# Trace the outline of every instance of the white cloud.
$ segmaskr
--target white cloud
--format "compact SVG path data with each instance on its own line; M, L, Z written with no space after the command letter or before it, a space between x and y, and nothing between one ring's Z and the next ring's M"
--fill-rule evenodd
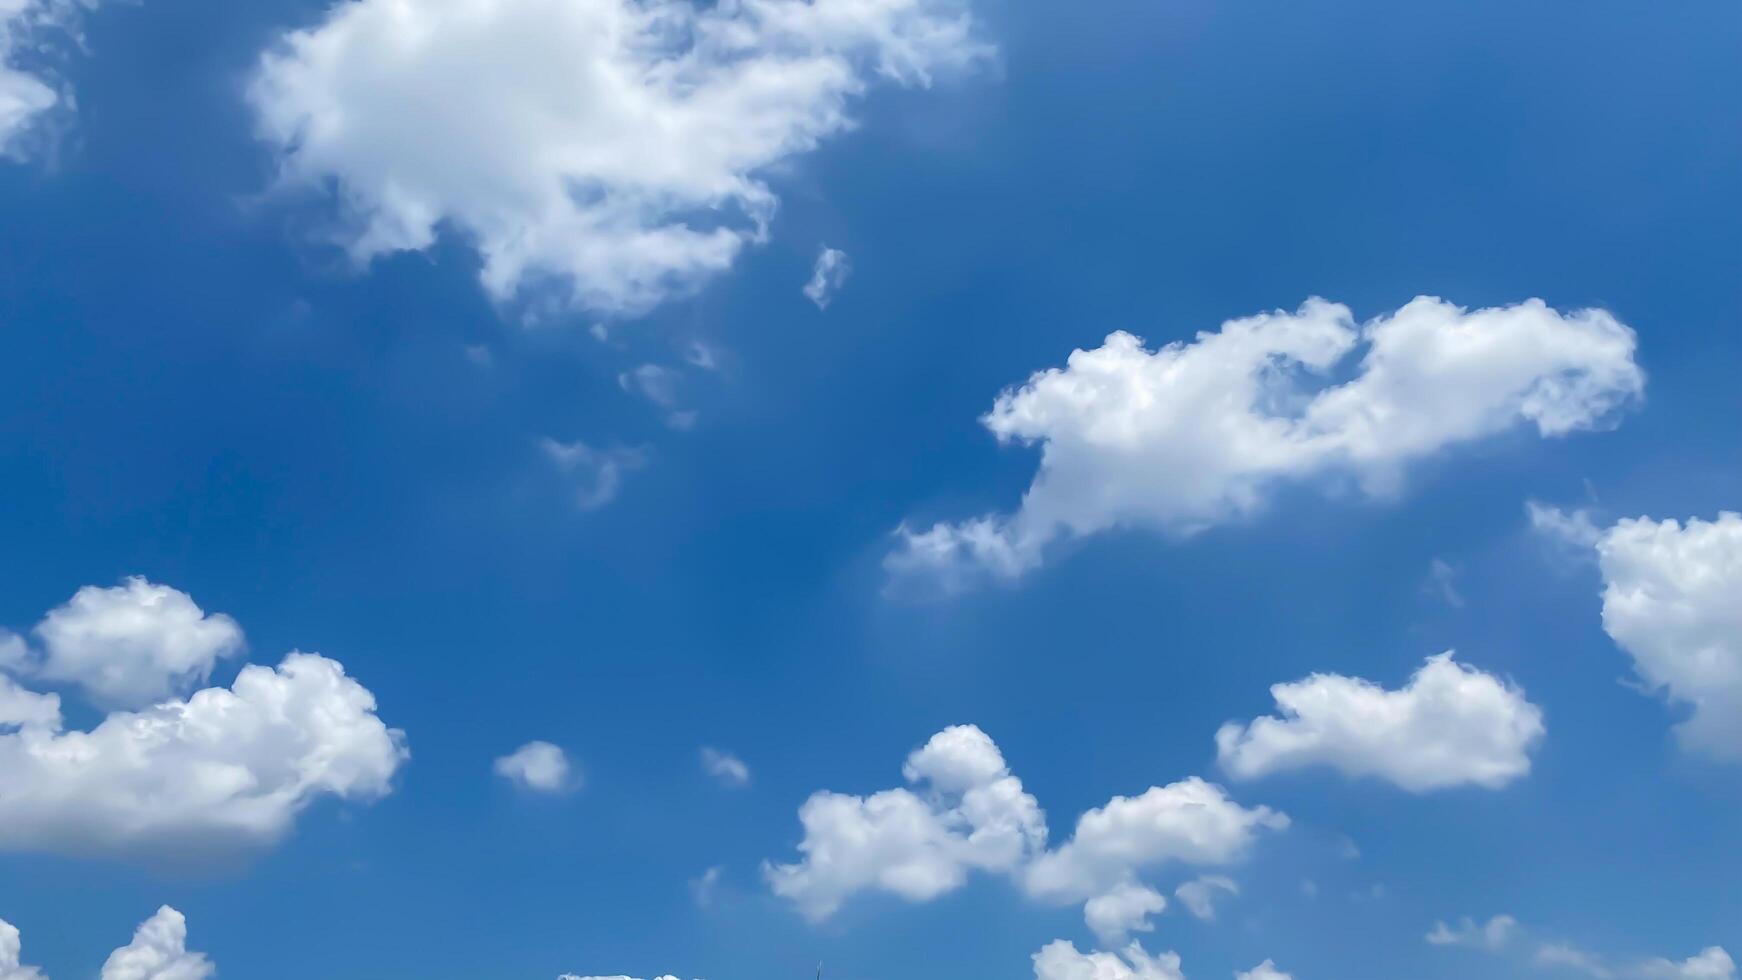
M723 785L734 788L740 788L748 785L751 778L749 767L743 761L733 754L711 747L703 746L701 750L701 760L704 770Z
M1220 765L1238 780L1256 779L1278 771L1327 765L1351 777L1378 777L1417 793L1464 785L1496 789L1528 773L1531 751L1544 735L1542 714L1519 689L1495 677L1454 661L1450 652L1429 658L1402 690L1388 691L1364 679L1317 673L1304 680L1270 688L1283 717L1261 717L1245 725L1231 721L1216 733Z
M1707 948L1700 953L1681 962L1674 962L1660 958L1649 961L1641 966L1641 975L1647 977L1673 978L1673 980L1734 980L1737 970L1735 962L1723 948L1714 946Z
M239 655L244 649L243 633L234 620L223 614L205 614L186 593L133 576L117 587L84 586L65 604L49 612L33 630L41 649L0 658L0 666L43 681L77 685L90 700L104 707L139 708L183 693L208 679L217 660Z
M886 562L892 572L935 575L947 587L962 587L983 576L1012 579L1040 564L1048 544L1124 526L1185 535L1258 514L1280 486L1304 481L1351 482L1370 495L1395 495L1408 464L1454 447L1529 425L1546 438L1602 426L1644 390L1644 375L1634 361L1635 334L1604 310L1586 310L1564 315L1535 300L1508 307L1470 311L1435 298L1424 297L1358 327L1347 307L1312 298L1295 313L1276 312L1224 323L1219 331L1151 351L1131 333L1113 333L1099 349L1074 351L1065 368L1043 371L1000 395L982 421L1001 442L1041 446L1040 467L1017 512L898 532L901 543ZM1325 387L1325 380L1365 342L1353 379Z
M582 510L595 510L613 501L620 491L625 474L646 465L649 456L645 450L630 448L598 449L579 441L566 443L547 438L540 441L540 448L558 469L574 482L576 505Z
M662 0L345 0L312 29L292 32L264 56L249 91L261 136L279 152L283 182L336 189L347 220L340 239L357 261L432 245L439 227L450 227L475 244L483 257L482 283L495 298L507 299L538 283L556 284L571 304L611 313L639 313L729 267L743 246L764 240L778 200L763 178L852 124L848 105L877 80L924 87L938 73L962 69L986 56L962 0L750 0L714 5Z
M184 856L217 855L273 843L289 831L297 815L322 796L369 801L390 791L392 777L407 756L401 732L387 728L376 715L375 698L334 660L294 651L276 668L244 666L229 688L208 688L135 711L114 710L87 731L66 729L59 696L30 691L0 674L0 837L0 849L164 860ZM125 660L137 652L124 645L95 645Z
M1443 921L1437 922L1425 938L1428 943L1443 946L1449 945L1470 946L1494 950L1502 949L1518 933L1518 921L1510 915L1495 915L1482 925L1466 916L1454 928Z
M678 388L681 377L678 371L659 365L648 363L620 373L618 379L619 385L626 391L640 395L664 411L667 424L674 429L687 430L694 427L697 417L696 411L681 409Z
M217 972L205 955L186 950L187 931L186 920L180 912L165 906L138 928L130 944L114 951L102 967L101 980L206 980Z
M1088 810L1079 819L1072 839L1039 857L1024 871L1024 887L1030 895L1043 900L1062 903L1081 901L1107 891L1141 870L1173 863L1202 866L1228 864L1242 857L1262 830L1280 830L1289 826L1287 817L1266 807L1244 808L1227 797L1222 788L1194 776L1163 787L1153 787L1138 797L1116 796L1103 807Z
M1236 972L1234 980L1294 980L1291 975L1277 968L1272 960L1267 959L1249 971Z
M4 919L0 919L0 980L47 980L38 968L21 964L22 945L19 930Z
M1616 975L1598 956L1564 943L1546 943L1539 946L1531 961L1535 966L1576 970L1601 980L1612 978Z
M1193 916L1204 921L1214 921L1216 914L1216 902L1219 894L1238 895L1239 889L1236 883L1228 877L1219 875L1205 875L1181 884L1174 893Z
M563 749L549 742L533 741L522 746L509 755L497 758L492 765L496 774L530 790L547 793L556 793L572 787L574 783L570 761Z
M793 901L806 916L817 921L831 916L847 897L864 890L886 891L911 901L927 901L961 886L971 870L1012 871L1045 842L1044 814L1007 768L996 744L975 726L956 726L939 733L909 757L903 775L921 790L893 789L862 797L826 792L814 794L799 810L805 835L798 848L805 857L797 864L766 864L763 871L774 893Z
M797 864L764 866L771 887L815 921L829 917L849 897L861 891L887 891L914 902L928 901L962 886L972 870L1009 874L1031 898L1058 905L1101 900L1089 917L1105 926L1133 922L1132 905L1162 902L1154 892L1135 904L1138 873L1170 864L1219 865L1242 858L1260 830L1286 828L1287 817L1263 807L1246 809L1231 801L1220 788L1195 777L1152 789L1137 797L1118 797L1080 817L1073 838L1049 852L1044 813L1008 768L995 743L974 726L957 726L940 733L910 756L903 772L915 789L892 789L865 798L825 792L814 794L799 811L806 835L798 847L805 857Z
M852 269L846 253L838 249L823 247L815 261L812 275L803 288L803 294L821 310L826 309L835 295L844 284Z
M1527 501L1526 508L1533 530L1550 538L1580 549L1593 549L1602 537L1602 531L1596 527L1588 509L1580 509L1569 512L1534 501Z
M1165 897L1149 887L1131 882L1124 882L1105 893L1088 900L1084 907L1085 922L1104 946L1118 946L1124 943L1133 932L1151 932L1154 928L1149 917L1163 913L1168 905Z
M1082 953L1069 941L1059 940L1048 945L1032 956L1036 980L1184 980L1179 957L1170 952L1153 955L1147 954L1140 944L1132 943L1120 954L1104 952Z
M1439 946L1466 946L1494 954L1530 949L1528 962L1537 968L1559 971L1576 971L1599 980L1651 980L1656 977L1671 980L1736 980L1736 964L1722 947L1712 946L1685 960L1675 961L1660 957L1625 960L1610 958L1563 941L1545 941L1519 942L1529 934L1512 916L1498 915L1481 925L1466 916L1455 928L1440 921L1426 937L1428 943Z
M724 870L721 866L712 866L697 878L691 880L689 884L692 897L698 906L705 908L712 905Z
M40 134L40 124L58 109L70 109L74 101L70 89L46 66L53 54L80 46L80 19L84 13L96 7L99 0L0 0L0 157L20 157L28 155L30 137Z
M1673 702L1689 706L1692 714L1676 728L1684 746L1723 759L1742 761L1742 599L1742 515L1725 512L1715 521L1656 521L1646 518L1623 520L1602 533L1595 546L1605 584L1602 615L1605 631L1631 656L1640 679Z

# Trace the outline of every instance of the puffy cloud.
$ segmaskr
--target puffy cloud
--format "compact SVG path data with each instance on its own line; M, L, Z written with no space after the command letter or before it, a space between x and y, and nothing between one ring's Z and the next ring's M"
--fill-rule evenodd
M1040 856L1025 870L1024 885L1029 894L1047 901L1072 902L1103 894L1139 870L1174 863L1211 866L1229 863L1244 855L1260 830L1287 828L1289 818L1266 807L1244 808L1229 798L1221 788L1194 776L1163 787L1153 787L1138 797L1115 796L1106 806L1089 810L1079 818L1073 837L1060 847Z
M547 793L557 793L572 786L571 764L563 749L549 742L531 741L510 754L496 759L492 766L496 774L530 790Z
M895 573L924 572L955 588L984 576L1012 579L1040 564L1046 547L1057 539L1131 526L1183 536L1258 513L1281 485L1309 480L1350 481L1371 495L1396 493L1408 464L1447 449L1528 425L1547 438L1602 426L1644 390L1632 331L1602 309L1561 314L1538 300L1474 311L1423 296L1359 327L1347 307L1312 298L1295 313L1275 312L1224 323L1220 330L1152 351L1131 333L1113 333L1099 349L1073 351L1065 367L1045 370L1000 395L982 421L1001 442L1041 446L1040 467L1015 514L996 514L917 531L904 527L886 565ZM1363 342L1366 346L1350 381L1326 386L1323 380Z
M137 708L167 699L207 680L216 661L241 654L244 646L242 630L232 618L222 614L206 614L186 593L133 576L117 587L84 586L65 604L49 612L33 630L41 650L12 656L10 664L0 658L0 666L49 682L75 684L94 702L105 707Z
M844 284L852 270L846 253L838 249L823 247L815 261L811 277L801 291L821 310L827 308L834 296Z
M869 889L889 892L911 901L927 901L961 886L971 870L1012 871L1045 842L1044 814L1007 768L995 743L975 726L956 726L939 733L909 757L903 775L921 791L898 788L863 797L824 792L813 795L799 810L805 835L798 847L805 857L798 864L767 864L763 872L774 892L794 902L806 916L816 921L832 915L849 895Z
M22 945L19 930L10 923L0 918L0 980L47 980L38 968L21 964Z
M1656 521L1646 518L1623 520L1602 533L1595 546L1604 582L1602 621L1606 632L1632 657L1638 677L1672 701L1689 706L1692 714L1676 728L1684 746L1722 759L1742 761L1742 600L1742 514L1725 512L1715 521Z
M1219 894L1238 895L1239 889L1236 883L1228 877L1219 875L1205 875L1181 884L1174 893L1193 916L1204 921L1213 921L1216 916L1216 902Z
M278 667L244 666L229 688L208 688L135 711L114 710L88 731L66 729L59 696L28 691L11 678L0 677L0 849L161 859L183 855L216 854L272 843L289 831L297 815L322 796L369 801L390 791L392 776L407 756L401 731L388 729L377 716L374 695L346 675L340 663L314 654L293 652ZM99 631L101 643L76 630L69 634L133 667L140 650ZM78 661L90 677L106 676L101 660ZM193 635L201 635L195 617L181 622ZM167 589L178 606L186 597Z
M959 726L944 730L908 758L903 774L919 791L901 788L861 797L824 792L813 795L799 811L805 834L799 848L805 859L796 864L764 866L771 887L815 921L829 917L849 896L862 891L886 891L920 903L959 888L973 869L1010 875L1031 898L1055 904L1094 903L1084 913L1100 932L1141 929L1149 912L1159 911L1165 900L1136 880L1138 873L1170 864L1217 865L1242 858L1260 830L1286 828L1288 818L1265 807L1244 808L1230 800L1220 788L1195 777L1152 789L1137 797L1118 797L1080 817L1073 837L1055 850L1046 850L1045 815L1009 769L995 743L975 726Z
M249 91L261 137L278 151L283 182L337 190L347 222L340 238L356 260L431 246L440 227L451 227L475 243L483 259L482 283L494 298L509 299L535 283L555 284L574 305L612 313L639 313L729 267L745 244L763 241L778 200L763 177L852 124L848 105L876 80L919 86L985 57L963 0L746 0L709 4L656 0L342 0L315 27L290 33L263 57Z
M574 482L576 505L582 510L599 509L614 500L620 491L625 474L646 465L649 456L645 450L632 448L598 449L579 441L565 443L545 437L539 444L549 461Z
M1442 921L1438 922L1425 938L1428 943L1442 946L1451 945L1472 946L1496 951L1505 946L1518 931L1518 921L1510 915L1495 915L1482 925L1467 917L1463 918L1455 928Z
M1085 921L1101 943L1108 946L1116 946L1125 942L1133 932L1152 932L1154 927L1149 918L1165 911L1167 904L1165 897L1149 887L1131 882L1123 882L1104 894L1089 899L1084 906Z
M187 930L185 918L180 912L165 906L138 928L130 944L114 951L102 967L101 980L206 980L217 972L205 955L186 950Z
M1069 941L1059 940L1048 945L1032 956L1036 980L1184 980L1179 957L1171 952L1149 955L1139 943L1132 943L1120 954L1104 952L1082 953Z
M705 746L701 750L701 759L704 770L723 785L734 788L740 788L748 785L751 778L749 767L739 758L731 753Z
M1466 785L1497 789L1529 772L1529 753L1545 733L1540 709L1526 700L1521 690L1495 677L1454 661L1450 652L1429 658L1404 688L1391 692L1363 679L1317 673L1306 679L1270 688L1283 717L1261 717L1248 724L1229 722L1216 733L1220 765L1237 779L1254 779L1282 770L1328 765L1351 777L1379 777L1415 793Z
M1249 971L1236 972L1234 980L1292 980L1292 975L1278 969L1272 960L1267 959Z

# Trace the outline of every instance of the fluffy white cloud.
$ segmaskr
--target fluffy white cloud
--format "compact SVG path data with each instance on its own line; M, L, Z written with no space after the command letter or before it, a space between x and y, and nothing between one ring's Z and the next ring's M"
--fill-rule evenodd
M1602 616L1605 630L1632 658L1639 678L1674 702L1689 705L1692 714L1676 728L1684 745L1719 758L1742 761L1742 515L1726 512L1712 522L1639 519L1623 520L1600 534L1595 547L1605 584Z
M723 785L734 788L740 788L748 785L751 778L750 769L741 759L730 753L711 747L704 746L701 750L701 760L704 770Z
M1193 916L1204 921L1214 921L1216 914L1216 902L1219 895L1239 895L1239 887L1232 879L1221 875L1205 875L1181 884L1174 893Z
M1467 917L1463 918L1455 928L1442 921L1438 922L1425 938L1428 943L1435 945L1452 945L1471 946L1494 950L1504 947L1518 931L1518 921L1510 915L1495 915L1482 925Z
M1150 955L1138 943L1132 943L1120 954L1104 952L1082 953L1069 941L1059 940L1047 946L1032 956L1036 980L1184 980L1179 957L1172 952Z
M389 792L391 778L407 755L401 732L387 728L376 715L375 698L331 659L297 651L276 667L244 666L228 689L213 687L134 711L114 710L88 731L66 729L59 696L28 691L11 678L0 677L0 849L167 859L185 855L217 854L276 841L289 830L297 815L322 796L368 801ZM139 651L125 643L96 642L92 648L131 663ZM79 663L94 676L105 676L101 660ZM187 598L170 590L177 606Z
M283 181L337 189L348 221L341 238L357 260L430 246L444 225L469 237L483 256L483 285L500 300L541 282L556 284L573 304L607 312L638 313L728 267L745 244L763 241L778 200L763 177L851 124L848 104L875 80L927 86L935 73L963 68L986 55L962 0L743 0L714 4L656 0L341 0L319 25L289 34L264 56L249 91L261 136L279 151Z
M114 951L102 967L101 980L206 980L217 972L205 955L186 950L187 930L185 918L180 912L165 906L138 928L130 944Z
M563 749L549 742L533 741L522 746L511 754L495 759L493 769L496 774L528 789L548 793L556 793L572 786L570 761Z
M113 951L102 968L99 980L206 980L215 975L216 969L203 954L186 950L187 928L184 915L165 905L138 927L130 943ZM48 980L36 967L20 966L20 932L4 920L0 920L0 980Z
M1255 779L1281 770L1328 765L1351 777L1378 777L1416 793L1464 785L1499 788L1529 772L1529 753L1545 733L1541 711L1525 699L1523 692L1498 678L1454 661L1450 652L1429 658L1402 690L1389 691L1363 679L1316 673L1305 680L1275 685L1270 689L1283 717L1261 717L1248 724L1229 722L1216 733L1220 765L1237 779Z
M1039 470L1016 512L897 533L902 541L886 562L892 572L934 574L947 586L961 586L982 575L1011 579L1039 565L1050 542L1120 527L1141 527L1181 536L1255 514L1281 484L1312 479L1352 482L1371 495L1395 494L1409 462L1529 424L1545 438L1600 426L1643 391L1644 375L1634 361L1635 334L1604 310L1585 310L1563 315L1535 299L1510 307L1470 310L1424 296L1390 314L1358 326L1347 307L1312 298L1295 313L1276 312L1224 323L1219 331L1151 351L1131 333L1113 333L1099 349L1074 351L1065 368L1045 370L1000 395L982 421L1001 442L1041 445ZM1326 387L1323 380L1365 342L1353 379Z
M1105 806L1089 810L1080 817L1071 840L1037 858L1024 870L1023 883L1028 894L1046 901L1069 903L1104 894L1142 870L1167 864L1212 865L1227 864L1243 856L1261 830L1287 828L1288 817L1262 806L1247 809L1232 801L1221 788L1194 776L1163 787L1153 787L1138 797L1116 796Z
M1249 971L1237 972L1234 980L1292 980L1292 975L1278 969L1272 960L1267 959Z
M851 267L846 253L838 249L823 247L815 261L812 275L801 292L821 310L827 308L836 293L843 286L851 271Z
M887 891L912 901L926 901L962 886L970 870L1012 871L1045 843L1044 813L1008 769L995 743L975 726L955 726L936 735L908 758L903 775L921 791L898 788L863 797L824 792L813 795L799 810L805 835L798 847L805 858L797 864L768 864L763 871L774 892L794 902L806 916L816 921L832 915L849 895L865 890Z
M38 968L21 964L22 945L19 930L8 922L0 918L0 980L46 980Z
M33 631L41 649L0 656L0 667L44 681L77 685L90 700L104 707L136 708L165 700L207 680L216 661L241 654L244 646L242 631L233 619L223 614L205 614L186 593L133 576L117 587L84 586L65 604L49 612Z
M1084 906L1084 920L1104 946L1117 946L1123 944L1133 932L1152 932L1154 927L1149 918L1165 911L1167 904L1165 897L1149 887L1132 882L1123 882L1104 894L1089 899Z
M861 797L824 792L813 795L799 811L806 834L799 846L805 860L792 865L766 865L764 870L771 887L812 919L825 919L854 893L879 889L913 901L927 901L960 887L973 869L1008 874L1034 899L1056 904L1097 903L1085 913L1103 931L1142 928L1146 905L1159 912L1163 899L1137 882L1138 873L1169 864L1216 865L1240 859L1261 830L1286 828L1287 817L1263 807L1246 809L1231 801L1220 788L1195 777L1152 789L1135 798L1117 797L1080 817L1073 838L1049 852L1044 813L1009 770L995 743L975 726L957 726L940 733L910 756L903 772L918 791L902 788Z
M540 447L552 464L574 483L576 505L582 510L595 510L613 501L620 491L625 474L646 465L648 456L645 450L630 448L598 449L579 441L565 443L547 438L540 441Z

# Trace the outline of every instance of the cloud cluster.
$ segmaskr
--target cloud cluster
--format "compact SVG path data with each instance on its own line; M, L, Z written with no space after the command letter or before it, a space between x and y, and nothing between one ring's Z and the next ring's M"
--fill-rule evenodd
M1270 690L1283 717L1262 717L1245 724L1229 722L1216 733L1220 766L1236 779L1248 780L1291 769L1327 765L1351 777L1376 777L1417 793L1465 785L1496 789L1530 772L1530 753L1545 732L1541 710L1526 700L1522 691L1498 678L1457 662L1450 652L1429 658L1402 689L1391 691L1363 679L1319 673L1300 681L1275 685Z
M899 531L900 545L886 560L891 572L935 575L946 587L961 587L985 576L1012 580L1040 564L1048 544L1124 526L1184 535L1257 514L1280 486L1311 480L1349 482L1370 495L1394 495L1409 464L1448 449L1528 425L1547 438L1602 426L1644 390L1632 330L1601 309L1561 314L1538 300L1474 311L1422 296L1392 313L1358 325L1347 307L1312 298L1295 313L1275 312L1224 323L1220 330L1152 351L1131 333L1113 333L1099 349L1074 351L1063 368L1045 370L999 396L982 422L1002 442L1041 446L1040 467L1017 512ZM1331 374L1363 343L1366 347L1349 380L1331 385Z
M1032 956L1036 980L1184 980L1179 957L1172 952L1150 955L1138 943L1133 943L1118 953L1102 952L1082 953L1069 941L1059 940L1048 945Z
M1242 858L1261 831L1286 828L1287 817L1263 807L1247 809L1230 800L1220 788L1193 777L1131 797L1118 797L1081 815L1071 839L1049 850L1044 812L1008 768L996 744L976 726L956 726L939 733L909 757L903 773L914 788L898 788L863 797L824 792L813 795L799 811L804 832L799 863L764 866L771 888L814 920L828 918L854 893L881 890L920 903L962 887L973 870L1009 875L1034 900L1055 904L1083 903L1090 926L1109 940L1148 929L1147 917L1166 908L1162 896L1140 882L1139 874L1168 865L1222 865Z
M113 710L88 731L67 730L59 695L32 691L0 671L0 849L164 860L225 854L274 842L288 832L298 815L320 797L368 801L389 792L394 774L406 757L403 733L387 728L377 716L375 698L334 660L294 651L275 668L245 665L228 688L210 687L134 710ZM68 634L123 661L126 669L110 676L101 660L78 660L73 682L113 676L167 683L213 652L210 630L189 627L216 619L190 619L190 598L134 579L121 591L156 596L162 601L126 606L127 638L152 637L152 644L114 643L115 633L73 631ZM104 621L112 595L92 606L74 602L63 608ZM178 635L198 647L193 653L164 650L153 642Z
M1742 761L1742 514L1725 512L1714 521L1625 519L1597 535L1596 549L1604 582L1602 620L1606 632L1630 655L1640 679L1673 702L1688 706L1691 713L1676 729L1684 746L1721 759Z
M848 105L876 80L917 87L986 57L963 0L744 0L715 4L651 0L342 0L315 27L290 33L263 58L248 93L261 135L278 153L284 182L337 189L346 216L341 241L358 261L433 244L439 227L451 227L475 244L483 260L482 282L493 298L508 299L535 283L555 284L571 304L607 313L639 313L729 267L744 245L764 240L778 201L765 176L852 124Z
M187 927L184 915L165 905L138 927L130 943L115 950L107 959L100 972L100 980L206 980L215 975L216 969L205 955L187 950ZM0 980L48 980L38 968L20 965L20 933L10 924L0 919Z

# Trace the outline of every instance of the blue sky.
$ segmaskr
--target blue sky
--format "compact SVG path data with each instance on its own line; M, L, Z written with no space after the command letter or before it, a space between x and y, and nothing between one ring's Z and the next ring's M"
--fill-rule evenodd
M1092 869L1166 898L1139 941L1195 978L1232 976L1265 960L1299 980L1734 975L1699 971L1706 949L1742 950L1742 630L1742 521L1742 353L1742 18L1732 3L990 3L944 0L708 7L689 28L755 25L743 47L697 40L684 65L709 112L566 83L556 65L604 66L619 0L412 1L395 22L386 0L103 3L84 13L33 0L0 33L3 61L59 97L0 143L0 631L0 689L60 695L65 732L231 682L298 649L332 659L376 701L348 746L380 776L302 794L275 831L213 832L228 803L133 834L129 806L91 816L109 785L98 762L36 767L0 746L0 917L46 977L89 978L163 904L186 915L189 942L226 978L796 977L867 980L1150 978L1084 922L1085 893L1051 901L1033 883L1086 811L1197 776L1226 789L1214 812L1287 814L1220 851L1159 836L1155 860ZM981 421L1002 392L1123 330L1159 347L1320 296L1349 312L1280 319L1278 330L1348 331L1349 357L1267 373L1261 413L1301 429L1255 449L1219 434L1226 391L1170 403L1191 376L1118 375L1185 424L1108 449L1096 413L1030 389L1041 435L1001 444ZM875 874L907 844L891 835L826 918L772 886L764 864L800 866L810 797L902 788L938 837L909 857L952 880L923 897ZM976 725L1045 815L1048 842L1019 854L975 850L946 779L905 781L902 763L937 732ZM131 575L232 619L246 645L170 630L153 604L138 642L35 628L127 597ZM1372 682L1298 725L1317 748L1295 757L1253 741L1242 763L1216 744L1220 726L1281 714L1270 687L1320 674ZM1397 345L1381 386L1373 330L1420 295L1446 299L1424 336L1491 329L1488 367L1451 377L1433 347ZM961 533L980 517L1022 558L1014 573L960 542L940 561L904 562L904 533ZM496 774L495 761L536 740L560 746L573 769L550 793ZM1435 709L1405 687L1428 657L1455 648L1466 683ZM1550 399L1576 423L1555 432L1507 373L1591 385ZM823 309L801 292L823 247L842 250L851 270ZM1331 389L1367 392L1373 428L1313 415ZM1238 884L1203 922L1175 889L1207 874ZM1059 939L1108 972L1037 974L1036 952ZM1172 505L1213 462L1234 467L1209 506ZM598 153L597 170L555 171L556 197L529 195L548 159ZM743 64L770 67L790 103L733 89ZM173 753L130 778L173 787L201 778ZM704 745L743 761L747 785L708 773ZM1035 474L1086 491L1024 506ZM241 762L257 775L285 761L269 738ZM1405 715L1395 730L1349 716L1364 704ZM1550 308L1495 320L1474 313L1535 298ZM768 27L800 7L841 20ZM31 729L0 713L0 741ZM309 119L355 120L324 137Z

